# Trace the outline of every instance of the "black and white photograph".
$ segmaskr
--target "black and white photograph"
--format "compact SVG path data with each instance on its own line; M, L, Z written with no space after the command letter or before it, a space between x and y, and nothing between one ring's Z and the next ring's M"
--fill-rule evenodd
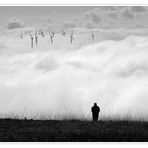
M148 5L18 5L0 5L0 142L61 142L148 142Z

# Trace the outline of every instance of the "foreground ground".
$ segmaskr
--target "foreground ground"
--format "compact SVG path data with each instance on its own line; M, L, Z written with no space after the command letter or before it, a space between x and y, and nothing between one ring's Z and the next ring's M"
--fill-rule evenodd
M117 141L115 142L122 141L144 141L144 142L148 141L148 123L146 122L140 122L118 121L101 121L94 123L95 122L85 121L54 121L48 120L50 121L30 120L20 120L4 119L0 119L0 141L13 142L46 142L67 142L65 141L74 142L90 142Z

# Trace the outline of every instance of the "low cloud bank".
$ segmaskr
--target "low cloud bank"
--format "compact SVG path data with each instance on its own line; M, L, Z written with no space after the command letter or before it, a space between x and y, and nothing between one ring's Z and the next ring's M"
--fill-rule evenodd
M54 119L71 118L73 115L77 118L81 118L86 117L87 119L91 119L90 107L97 101L101 108L100 119L109 118L117 118L119 119L123 117L128 118L129 116L133 119L139 117L147 121L148 111L147 105L148 103L148 90L147 92L148 84L148 60L147 56L148 52L148 38L143 36L135 36L133 35L121 40L106 40L87 45L76 49L76 48L63 47L59 48L50 47L50 48L44 45L49 43L47 41L42 42L43 45L35 49L31 49L26 43L30 41L27 37L23 40L14 38L9 41L9 38L1 40L0 45L0 115L4 117L15 117L19 118L28 117L26 118ZM49 50L42 50L46 48Z
M16 18L12 18L10 19L9 20L9 21L7 25L7 28L11 30L14 29L19 28L23 28L24 27L24 23L18 19Z

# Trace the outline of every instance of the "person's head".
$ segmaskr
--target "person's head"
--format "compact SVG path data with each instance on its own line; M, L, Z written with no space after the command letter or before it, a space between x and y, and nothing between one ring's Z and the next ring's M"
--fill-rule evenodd
M97 106L97 103L94 103L94 106Z

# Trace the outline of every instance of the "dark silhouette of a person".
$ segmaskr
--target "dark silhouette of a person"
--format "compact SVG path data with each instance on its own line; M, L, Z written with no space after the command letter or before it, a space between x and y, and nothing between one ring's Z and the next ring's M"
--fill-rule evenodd
M98 121L100 109L99 105L98 107L96 102L95 104L94 102L94 105L91 109L92 113L93 121Z

